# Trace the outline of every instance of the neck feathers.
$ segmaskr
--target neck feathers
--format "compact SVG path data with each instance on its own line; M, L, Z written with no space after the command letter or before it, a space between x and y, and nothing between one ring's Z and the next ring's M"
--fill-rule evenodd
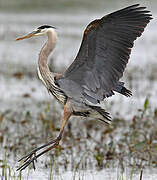
M48 39L47 41L41 50L39 55L38 66L38 73L39 77L47 88L49 89L49 86L52 82L54 85L54 74L51 72L50 71L48 65L48 57L53 50L55 48L57 39L57 35L54 29L49 29L47 32Z

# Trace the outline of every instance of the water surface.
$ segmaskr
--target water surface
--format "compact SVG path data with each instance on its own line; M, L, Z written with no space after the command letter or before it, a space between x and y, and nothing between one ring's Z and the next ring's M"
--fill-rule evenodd
M82 37L83 30L84 30L88 23L96 18L100 18L105 14L111 11L128 5L128 2L122 1L111 2L101 1L98 3L95 1L78 1L76 4L69 0L69 4L65 1L58 1L62 4L53 5L52 1L48 1L53 8L51 9L46 5L41 8L42 1L35 9L36 3L32 4L31 6L23 1L19 4L14 0L13 3L13 9L9 0L7 7L2 0L0 18L1 25L0 32L0 82L0 112L2 113L9 110L23 114L25 111L29 111L35 119L36 113L41 110L39 104L43 102L49 103L53 102L60 109L62 108L57 104L53 98L49 96L46 89L38 79L36 70L39 51L44 43L45 41L45 37L31 39L19 42L14 41L17 37L32 31L35 28L44 24L49 24L57 27L58 39L58 43L54 53L50 55L50 65L52 69L58 72L63 72L71 63L78 52ZM137 110L142 108L146 97L148 97L150 105L154 110L157 106L157 102L156 98L157 90L157 60L156 62L157 53L156 49L157 39L156 33L157 25L154 19L147 27L141 38L137 40L133 49L130 60L123 78L126 83L126 86L131 89L134 97L128 98L117 95L108 99L108 102L105 102L105 108L108 108L113 117L118 116L127 119L135 114ZM83 179L105 179L117 179L118 173L116 169L106 169L102 171L82 172L76 174L76 177L80 177ZM33 172L31 171L30 179L39 179L42 175L43 179L47 179L49 175L49 171L45 170L43 172L40 168ZM144 171L143 179L157 179L155 169L148 169ZM150 3L143 1L143 4L148 6L153 13L153 17L157 18L156 8L157 4L154 0ZM54 177L54 179L66 179L74 177L74 174L70 172L66 172ZM139 172L133 176L133 180L139 178ZM124 178L129 176L130 171L124 173ZM2 148L1 157L3 159L4 148L3 150ZM14 170L14 157L12 162ZM17 130L12 127L13 132Z

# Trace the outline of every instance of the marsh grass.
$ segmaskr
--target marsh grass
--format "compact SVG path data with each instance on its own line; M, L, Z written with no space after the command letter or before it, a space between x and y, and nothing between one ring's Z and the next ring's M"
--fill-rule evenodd
M123 174L126 166L130 168L129 178L132 180L135 172L142 170L147 167L157 167L157 123L157 109L152 109L149 104L149 99L146 98L142 109L138 109L137 113L128 121L121 118L117 118L113 119L112 124L107 126L99 122L86 119L81 120L78 118L73 118L69 123L65 131L62 143L58 148L48 153L46 160L39 160L36 166L40 165L42 168L49 169L49 174L48 179L53 180L56 174L60 175L65 171L73 171L73 179L76 179L76 175L83 179L81 171L92 170L101 170L105 168L115 168L119 167L121 170L120 176L117 175L117 179L124 179ZM27 111L19 114L9 111L7 111L1 115L2 116L0 123L1 129L4 133L1 139L1 145L5 150L1 164L2 179L22 179L22 174L17 174L15 170L16 167L9 165L7 160L13 153L15 161L31 149L46 141L48 137L54 137L58 134L60 125L58 121L60 115L60 111L54 108L54 106L44 102L42 105L43 111L38 113L35 115ZM15 128L19 128L16 133L12 133L10 126ZM19 116L22 115L22 120L19 122ZM27 179L29 179L29 170L27 174ZM21 130L23 132L17 132ZM33 118L34 120L32 125Z

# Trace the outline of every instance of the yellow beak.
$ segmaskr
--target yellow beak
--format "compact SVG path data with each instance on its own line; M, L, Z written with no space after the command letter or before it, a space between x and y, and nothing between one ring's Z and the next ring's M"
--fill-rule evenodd
M22 37L16 38L16 41L25 39L30 38L34 36L39 32L36 31L34 31Z

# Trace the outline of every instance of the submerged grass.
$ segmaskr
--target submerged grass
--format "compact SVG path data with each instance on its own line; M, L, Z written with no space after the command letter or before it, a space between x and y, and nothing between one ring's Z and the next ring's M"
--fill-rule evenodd
M130 83L130 88L133 84L137 89L135 96L143 94L143 89L147 91L148 98L146 98L142 108L137 110L134 115L130 115L127 119L120 117L118 113L114 116L111 125L107 126L100 121L74 117L70 119L66 128L65 129L63 138L61 144L58 148L51 151L38 160L35 168L44 170L49 169L48 179L53 180L56 174L61 175L66 171L72 171L73 175L72 179L77 179L78 175L83 178L80 172L90 170L92 171L118 167L122 171L114 179L125 179L124 174L126 167L130 167L130 171L127 178L132 180L137 169L140 172L148 167L157 167L157 108L151 107L149 103L149 93L151 89L155 87L155 70L148 73L151 83L149 88L141 88L141 83L134 83L144 81L145 77L141 76L134 72L139 72L139 70L133 69L133 72L128 73L126 77ZM32 149L45 143L58 135L60 126L61 112L60 106L54 101L33 102L33 107L32 105L33 97L27 93L23 95L24 100L30 103L31 107L27 107L24 101L20 110L16 109L7 109L2 112L0 110L0 148L0 174L2 179L23 179L22 174L15 172L18 165L17 160ZM32 167L30 165L30 170L26 171L25 178L29 180ZM108 106L109 108L114 106L115 102L113 100ZM16 74L16 78L21 78L21 74ZM144 72L140 72L139 74L144 74ZM34 111L34 106L36 106Z
M107 126L99 122L88 120L87 119L81 120L78 118L73 118L69 123L65 130L64 137L62 141L62 145L48 153L46 159L39 161L42 163L37 163L37 167L40 166L43 168L50 169L49 174L49 180L53 180L54 174L61 174L65 171L69 170L74 172L73 175L74 180L79 171L85 170L100 170L106 168L114 168L118 167L124 172L126 166L131 167L130 175L130 179L133 179L134 170L142 170L147 167L157 167L157 109L152 110L149 104L148 98L146 98L143 109L139 109L136 115L134 115L130 121L120 118L113 119L112 124ZM51 107L49 103L43 103L42 105L43 111L34 115L30 112L21 113L17 115L15 112L7 111L1 115L1 119L0 123L1 129L1 146L5 151L1 151L3 159L1 159L1 165L2 179L21 179L22 174L17 175L15 172L15 167L11 167L7 161L14 154L14 161L33 148L46 141L48 137L54 137L58 134L59 128L59 124L58 122L60 111ZM116 178L123 179L123 175ZM26 178L29 179L29 170ZM19 121L21 115L21 121ZM35 122L32 122L33 118Z

